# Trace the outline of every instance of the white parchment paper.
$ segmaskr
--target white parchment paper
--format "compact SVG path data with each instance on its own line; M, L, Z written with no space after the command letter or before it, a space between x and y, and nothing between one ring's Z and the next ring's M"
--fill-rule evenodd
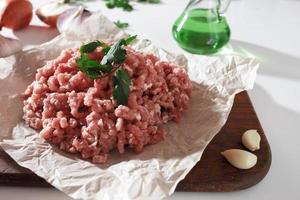
M163 60L173 61L186 68L194 86L189 108L183 115L182 120L179 124L171 122L164 126L168 134L167 138L158 144L145 147L143 153L137 155L129 151L123 155L113 152L109 162L104 165L96 165L81 159L75 155L62 152L39 137L36 131L25 125L22 119L22 99L21 94L33 80L36 69L42 66L46 61L54 58L60 54L61 50L65 48L78 47L82 42L96 39L108 41L112 41L125 36L125 33L116 28L113 23L100 14L92 14L76 32L71 31L64 33L53 40L38 47L17 54L8 58L0 60L0 134L1 146L18 164L31 170L57 188L75 199L99 199L103 200L142 199L161 199L172 194L177 185L200 159L205 147L219 131L225 123L232 106L235 94L241 91L251 89L254 83L258 64L255 59L236 56L221 56L217 57L193 56L173 55L157 47L147 40L140 40L133 45L135 49L155 54Z

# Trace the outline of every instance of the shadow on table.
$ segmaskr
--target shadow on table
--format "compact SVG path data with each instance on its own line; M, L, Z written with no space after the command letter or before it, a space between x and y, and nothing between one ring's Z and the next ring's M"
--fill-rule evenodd
M14 33L21 41L23 45L38 45L48 41L59 35L59 33L56 28L41 26L31 25L26 28L21 30L15 31L14 32Z
M272 96L271 95L267 93L267 91L260 86L256 84L255 85L254 87L255 93L252 93L252 97L254 98L256 103L255 106L256 110L264 111L264 116L262 120L264 120L268 126L273 126L271 127L265 127L268 129L272 128L272 130L276 130L279 133L284 135L288 130L288 137L293 138L293 137L297 138L298 132L296 135L296 129L299 130L300 128L300 114L288 108L286 108L276 103ZM270 134L276 134L274 133L269 133ZM268 136L268 131L266 134Z
M165 199L168 200L177 200L187 198L187 194L194 197L189 199L211 199L220 200L227 199L236 200L243 199L246 195L253 194L263 194L264 199L271 199L274 194L272 191L267 193L264 191L271 191L275 188L282 187L282 183L295 182L299 178L294 175L296 167L294 165L295 161L290 161L291 155L287 156L287 154L294 154L297 158L299 147L295 146L296 142L289 142L298 137L298 131L300 128L300 114L294 111L277 104L268 92L260 86L256 84L254 87L255 92L254 97L256 100L255 110L263 111L263 116L260 117L261 122L266 126L263 127L271 148L273 157L272 160L272 164L269 172L265 178L257 185L244 190L233 192L203 192L199 193L183 192L176 192L176 195ZM298 189L296 185L291 185L289 189L295 191ZM281 163L290 163L283 167Z
M263 117L261 117L261 121L265 124L264 130L270 144L273 156L272 163L269 174L272 176L272 179L268 179L268 174L263 181L266 185L263 187L253 187L252 190L266 190L270 191L274 188L282 187L282 183L295 182L299 178L293 175L297 169L295 160L291 160L292 157L298 157L299 147L300 146L294 145L298 142L291 142L299 137L298 131L300 128L300 114L293 110L277 104L275 99L264 89L260 86L256 84L254 87L255 92L252 96L256 101L255 108L261 112L263 111ZM298 190L297 186L291 185L289 189L294 191ZM290 163L283 167L281 163ZM272 192L269 195L270 199L272 196ZM285 176L280 175L285 173Z
M297 141L299 137L300 121L300 113L283 105L279 105L273 97L262 87L256 84L254 85L254 91L251 96L255 99L255 108L258 112L259 119L262 122L265 133L269 142L272 153L272 164L269 172L262 182L265 186L261 187L254 187L250 189L254 192L258 190L261 195L266 191L271 191L275 188L285 187L285 183L297 183L299 177L295 175L299 168L299 163L296 162L300 149ZM291 184L288 190L292 193L296 194L299 190L296 184ZM271 199L273 191L268 194L263 194L265 195L264 199ZM282 77L295 78L287 74L283 74ZM281 163L287 163L283 166ZM290 72L292 76L293 71ZM299 76L299 74L294 74Z
M259 69L259 73L267 75L279 77L284 78L295 79L300 80L300 58L295 57L291 55L286 54L279 51L256 45L236 40L231 40L231 46L233 49L235 51L253 55L262 63Z

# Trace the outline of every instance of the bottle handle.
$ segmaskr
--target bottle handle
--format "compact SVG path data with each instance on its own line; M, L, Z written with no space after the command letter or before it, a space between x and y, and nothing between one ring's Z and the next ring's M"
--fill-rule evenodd
M231 1L232 0L217 0L218 2L218 6L217 10L218 8L218 13L220 14L224 14L227 10Z
M196 4L200 1L198 0L190 0L185 9L187 9L191 7L192 7L193 4ZM203 0L199 0L201 1Z

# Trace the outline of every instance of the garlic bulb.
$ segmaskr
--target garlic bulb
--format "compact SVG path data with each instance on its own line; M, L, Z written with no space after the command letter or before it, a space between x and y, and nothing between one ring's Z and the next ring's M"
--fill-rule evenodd
M82 25L87 17L91 16L92 13L81 6L77 7L76 7L69 9L60 15L57 20L57 28L60 33L65 33L70 32L70 33L74 32L74 30L78 29L78 27L82 26Z
M257 131L258 130L249 130L245 132L242 136L242 144L248 149L252 151L258 150L260 148L260 144L261 138Z
M52 27L56 27L57 20L60 15L69 9L74 7L74 5L67 4L60 2L51 2L51 3L44 5L36 10L36 14L40 20Z
M21 50L22 49L22 45L20 41L15 39L9 38L3 37L5 36L0 35L0 58L9 56Z
M256 165L257 161L257 156L252 153L243 150L237 149L229 149L231 150L227 150L221 153L227 160L230 164L237 168L242 169L249 169Z

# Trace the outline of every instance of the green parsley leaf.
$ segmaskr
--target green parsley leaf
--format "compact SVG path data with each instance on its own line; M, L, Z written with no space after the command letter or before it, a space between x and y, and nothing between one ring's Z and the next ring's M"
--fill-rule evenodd
M130 79L125 69L124 69L119 65L113 65L116 64L121 64L125 61L126 57L126 50L122 47L130 44L135 40L137 36L132 36L120 40L111 46L106 46L103 42L96 41L83 45L80 49L81 56L77 61L78 66L80 71L84 72L88 76L93 79L101 78L102 77L114 73L112 77L113 87L113 97L118 105L126 105L128 101L128 97L130 88ZM93 60L89 59L88 54L94 51L98 46L104 47L103 51L105 55L100 62Z
M97 61L91 60L89 59L87 54L86 53L82 53L80 59L77 60L77 63L79 67L79 70L83 72L88 76L93 79L95 79L102 74L101 70L99 70L99 63Z
M111 47L110 46L106 46L108 47L103 48L103 51L105 55L108 53Z
M136 39L137 35L133 36L131 36L125 39L122 39L117 42L113 45L112 45L106 54L103 58L101 62L101 65L106 65L109 63L113 63L120 64L124 62L126 58L126 50L121 46L126 45L128 45L134 41Z
M99 65L96 61L92 60L89 59L87 54L82 54L80 59L78 60L77 61L78 66L79 64L79 68L83 69L83 70L85 69L94 68L98 66Z
M101 42L99 41L93 41L95 42L91 42L82 46L81 45L80 52L81 53L90 53L94 51L97 47L105 45Z
M123 29L128 27L130 25L126 22L122 22L119 20L113 23L118 27L118 28Z
M111 9L116 7L119 8L123 8L124 11L132 11L133 9L134 8L130 5L129 0L104 0L107 1L106 6Z
M129 92L130 88L130 79L125 69L120 69L116 70L113 77L112 76L113 86L113 97L117 104L120 105L127 105L128 101Z
M132 43L137 37L137 35L133 35L135 36L129 36L128 38L124 39L124 45L128 45Z
M122 39L118 41L118 42L111 46L111 47L107 53L103 58L101 62L102 65L105 65L109 63L113 63L119 64L123 62L126 58L126 50L122 48L123 43L124 43L123 39Z
M133 9L132 5L130 4L130 0L103 0L107 2L106 5L108 8L112 9L116 7L119 8L123 8L124 11L132 11ZM160 0L134 0L137 2L141 2L148 3L157 4L161 2Z
M110 63L105 65L100 65L99 68L102 72L108 73L112 71L113 67Z
M90 77L92 79L96 79L101 75L102 75L101 71L94 69L90 69L86 71L85 72L89 78Z

